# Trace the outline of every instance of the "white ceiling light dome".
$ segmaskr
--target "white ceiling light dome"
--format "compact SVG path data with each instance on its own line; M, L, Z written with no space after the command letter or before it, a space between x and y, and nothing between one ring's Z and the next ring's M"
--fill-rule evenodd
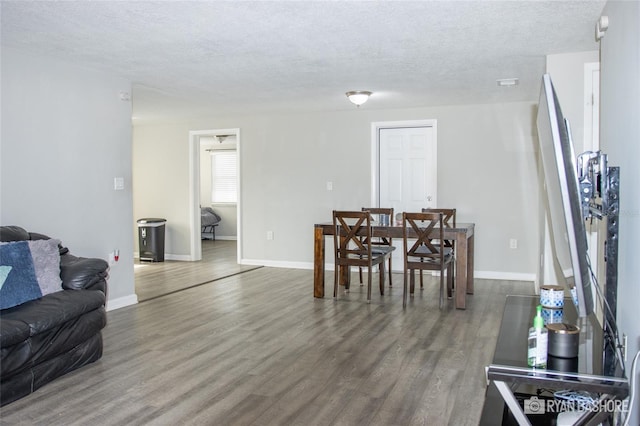
M358 107L363 104L368 100L372 93L373 92L367 91L347 91L346 94L347 98L354 104Z

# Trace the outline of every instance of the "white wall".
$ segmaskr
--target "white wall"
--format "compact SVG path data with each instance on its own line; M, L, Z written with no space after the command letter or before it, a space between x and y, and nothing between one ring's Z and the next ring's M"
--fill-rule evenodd
M2 48L2 119L0 159L1 193L0 213L2 225L16 225L60 239L75 255L107 259L110 252L118 247L121 261L111 267L108 293L110 307L123 303L135 302L132 253L133 243L130 226L132 215L131 166L131 102L119 100L120 91L131 92L130 82L104 73L85 70L41 56L32 57L8 48ZM113 191L113 177L124 177L125 190Z
M133 232L136 249L137 247L137 227L135 220L147 217L166 218L165 233L165 253L184 255L189 253L189 243L190 233L188 217L189 193L183 188L188 188L189 158L187 136L173 126L159 125L154 127L143 127L135 126L133 130L133 139L139 142L133 144L132 156L133 160L133 217L130 225Z
M638 309L640 302L640 262L638 262L638 242L640 238L640 142L640 2L609 1L602 14L609 17L609 28L601 42L601 112L600 135L601 149L609 155L609 165L620 167L620 206L619 227L620 231L618 269L618 323L620 330L628 335L630 358L640 349L640 316ZM635 425L640 423L640 400L636 398L635 414L629 423ZM629 358L626 367L631 368Z
M371 123L379 121L438 119L438 197L441 206L456 206L459 220L476 222L476 268L478 277L512 278L533 280L536 270L537 242L537 184L534 145L534 103L510 103L395 110L370 110L365 107L348 111L279 115L216 117L184 123L156 125L134 125L134 194L135 216L160 214L169 219L170 237L166 251L184 256L189 253L188 131L221 128L240 128L242 133L241 167L242 171L242 257L245 262L310 268L313 259L312 230L313 223L329 221L332 209L359 208L370 203L370 151ZM509 238L519 239L519 249L509 249ZM163 188L162 195L154 196L154 189L158 184ZM266 241L266 231L274 231L274 240ZM326 181L332 181L334 190L326 191ZM357 161L344 158L346 154L358 157Z
M575 149L576 155L585 151L584 130L584 71L585 64L599 62L599 51L583 52L547 55L547 71L551 76L562 110L564 117L569 120Z

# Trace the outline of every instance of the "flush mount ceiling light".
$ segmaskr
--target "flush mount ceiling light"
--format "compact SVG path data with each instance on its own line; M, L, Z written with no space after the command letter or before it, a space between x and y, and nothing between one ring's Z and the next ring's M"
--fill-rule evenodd
M519 83L519 79L517 78L507 78L505 79L500 79L496 80L498 85L498 86L505 87L513 87L518 85Z
M234 135L216 135L215 138L217 138L218 142L221 143L228 137L232 136Z
M350 92L346 92L346 95L349 100L358 107L367 101L372 92L368 91L348 91Z

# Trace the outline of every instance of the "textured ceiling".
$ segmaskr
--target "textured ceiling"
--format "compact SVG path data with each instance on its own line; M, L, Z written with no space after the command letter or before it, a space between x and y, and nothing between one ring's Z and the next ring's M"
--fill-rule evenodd
M296 1L197 1L71 1L1 1L2 44L43 55L51 55L84 66L115 73L133 82L133 115L140 121L225 113L257 113L269 111L324 111L356 108L343 95L347 90L369 90L375 93L363 108L372 109L531 100L537 99L546 54L598 50L594 37L595 24L606 1ZM518 77L521 84L513 88L498 88L495 79Z

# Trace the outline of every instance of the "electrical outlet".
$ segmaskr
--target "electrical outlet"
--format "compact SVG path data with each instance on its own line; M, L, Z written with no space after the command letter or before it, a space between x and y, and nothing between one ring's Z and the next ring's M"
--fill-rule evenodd
M115 265L119 260L120 255L119 250L120 249L115 249L115 250L109 253L108 256L108 261L109 265Z
M517 239L513 238L511 239L510 240L510 248L513 249L517 249L518 245L518 243Z
M267 232L266 236L267 240L273 240L274 236L273 231L267 231Z

